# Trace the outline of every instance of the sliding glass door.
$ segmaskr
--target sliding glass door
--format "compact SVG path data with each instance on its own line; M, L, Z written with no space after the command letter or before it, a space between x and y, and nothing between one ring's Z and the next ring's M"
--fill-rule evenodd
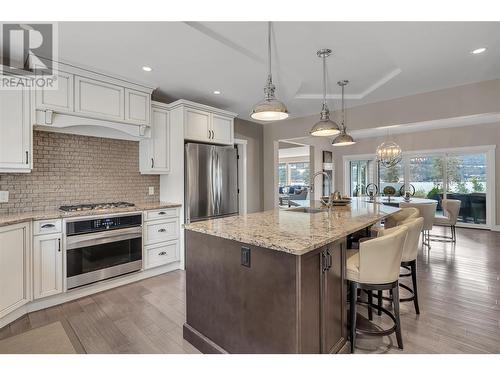
M382 167L374 158L370 160L368 155L345 157L344 167L347 171L345 191L352 196L365 195L366 185L373 182L378 186L380 195L384 195L384 187L392 187L396 191L396 195L400 195L400 191L415 191L414 197L433 199L438 201L437 212L442 215L441 202L443 198L454 199L461 201L458 222L464 226L477 227L490 227L494 218L494 164L495 152L493 147L487 146L480 146L468 148L456 149L416 151L404 153L403 159L397 166L390 168Z

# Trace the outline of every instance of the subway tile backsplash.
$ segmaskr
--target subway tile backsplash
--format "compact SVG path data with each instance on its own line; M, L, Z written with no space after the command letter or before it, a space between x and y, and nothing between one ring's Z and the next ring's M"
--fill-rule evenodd
M159 201L159 175L140 175L139 170L139 142L38 131L34 131L33 148L33 171L28 174L0 174L0 191L9 190L9 203L0 203L0 214L57 209L60 205L112 201L126 201L134 203L153 203ZM154 186L155 195L148 195L148 186Z

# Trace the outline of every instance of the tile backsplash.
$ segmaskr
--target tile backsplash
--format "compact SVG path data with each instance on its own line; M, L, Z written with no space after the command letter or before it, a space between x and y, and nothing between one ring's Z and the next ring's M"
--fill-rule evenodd
M139 142L38 131L34 131L33 146L33 171L27 174L0 174L0 191L9 190L9 203L0 203L0 214L57 209L60 205L112 201L126 201L136 203L153 203L159 201L159 175L140 175L139 170ZM154 187L155 195L148 195L150 185Z

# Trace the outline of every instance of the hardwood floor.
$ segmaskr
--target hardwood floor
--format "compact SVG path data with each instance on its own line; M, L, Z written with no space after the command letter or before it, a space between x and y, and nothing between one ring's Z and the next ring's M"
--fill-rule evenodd
M358 336L356 353L500 353L500 233L478 230L457 228L457 245L434 242L430 251L420 251L418 262L418 280L421 315L416 315L411 302L401 303L404 351L397 349L394 336L381 338ZM185 314L185 281L184 272L176 271L171 273L155 277L47 309L31 313L0 330L0 339L59 320L71 331L70 338L81 346L81 351L89 353L199 353L196 349L182 338L182 326ZM362 318L361 325L374 324L385 326L389 321L374 314L373 324ZM444 228L435 228L433 233L442 233ZM360 307L361 313L366 317L366 312Z

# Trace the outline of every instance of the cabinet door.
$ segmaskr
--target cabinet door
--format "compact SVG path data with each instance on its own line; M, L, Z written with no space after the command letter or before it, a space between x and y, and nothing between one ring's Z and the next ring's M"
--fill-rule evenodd
M28 89L22 89L18 90L0 90L0 172L29 172L31 169L31 146L32 128L30 118L30 97Z
M66 112L72 112L74 109L74 75L60 71L55 74L57 81L57 89L35 88L35 105L37 109L49 109Z
M125 89L125 120L131 122L142 125L146 125L150 124L151 103L151 99L149 94L142 92L134 90L129 89Z
M100 81L78 76L75 76L75 112L99 118L107 118L115 120L124 120L124 88L119 86Z
M336 353L342 348L346 341L346 287L343 273L345 268L345 245L344 241L338 241L327 246L322 253L322 273L323 277L322 284L322 331L322 351L325 353Z
M209 112L188 108L186 108L184 113L185 135L185 139L202 141L205 142L211 142L211 128L210 123L211 119L211 115Z
M212 114L212 142L217 143L230 145L234 143L233 130L234 132L233 118L216 114Z
M151 141L153 164L153 170L159 173L169 173L170 171L170 128L169 114L167 110L158 108L153 108L152 114L153 118Z
M54 234L34 236L33 267L34 289L34 299L42 298L56 294L62 293L63 277L63 259L61 247L61 233Z
M30 261L29 254L29 224L24 223L15 225L0 227L0 318L17 309L29 301L30 297L29 280Z

